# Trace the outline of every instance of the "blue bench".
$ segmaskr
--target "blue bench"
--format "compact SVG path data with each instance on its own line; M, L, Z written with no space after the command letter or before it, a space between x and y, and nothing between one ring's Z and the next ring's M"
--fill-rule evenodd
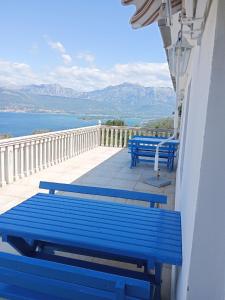
M23 256L19 256L11 254L0 252L0 296L7 299L26 300L60 300L64 299L91 300L115 299L120 300L151 299L152 295L152 289L151 284L147 281L91 270L40 259Z
M50 194L54 194L56 190L57 191L69 192L83 194L97 195L102 196L120 198L134 200L144 201L150 203L150 206L153 207L157 204L166 204L167 202L167 196L163 195L147 193L131 191L127 190L115 189L95 187L91 186L87 186L71 184L64 184L60 183L48 182L41 181L39 185L40 190L41 189L48 189Z
M156 150L157 144L167 138L163 137L157 137L139 136L135 136L130 140L128 142L129 153L131 153L131 168L136 166L138 162L142 161L147 162L154 162L154 159L150 159L155 157ZM179 143L174 140L173 140L166 143L159 148L159 155L160 163L164 163L166 164L168 169L171 171L173 170L174 162L174 158L176 157L176 153L178 144ZM144 157L144 159L140 159L140 157Z

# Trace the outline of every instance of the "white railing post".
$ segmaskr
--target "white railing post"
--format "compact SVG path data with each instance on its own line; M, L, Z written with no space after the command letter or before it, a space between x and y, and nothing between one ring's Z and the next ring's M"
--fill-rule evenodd
M110 147L113 147L114 133L114 128L110 128Z
M19 144L15 144L14 149L14 181L18 180L19 178L19 170L18 172L19 168Z
M30 175L29 172L30 174L29 169L29 164L30 156L29 149L30 143L28 140L25 144L24 151L24 174L26 177Z
M34 169L34 147L35 143L36 142L32 141L30 143L30 174L33 174L35 172Z
M129 130L125 129L124 136L124 141L123 146L124 148L127 147L127 142L128 138L127 133L128 135L128 131Z
M6 148L4 147L0 147L0 187L4 187L2 186L6 185L5 172L5 152Z
M54 137L54 142L53 146L54 154L54 165L57 164L57 159L58 159L57 155L58 149L57 151L58 141L58 137L56 137L58 136Z
M118 130L116 127L115 132L115 138L114 147L118 147Z
M39 153L38 148L39 150L39 140L37 140L35 141L34 150L34 171L35 173L39 171L39 158L38 160Z
M122 148L122 143L123 131L121 128L119 131L119 147Z
M51 166L51 138L50 136L47 140L47 163L46 164L47 168Z
M20 144L19 153L19 177L22 178L24 177L24 143L22 143Z
M101 127L101 146L105 146L105 127Z
M108 147L109 145L109 129L107 126L106 131L106 141L105 146Z
M8 184L13 182L14 176L14 172L13 155L13 145L12 147L11 145L6 147L6 153L5 151L6 157L6 163L5 167L6 167L5 171L5 175L6 183Z

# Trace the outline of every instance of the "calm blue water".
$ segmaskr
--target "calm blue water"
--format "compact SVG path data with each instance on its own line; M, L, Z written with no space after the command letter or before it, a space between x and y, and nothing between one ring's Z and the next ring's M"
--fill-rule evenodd
M33 131L38 130L46 129L54 131L87 126L96 125L98 122L98 120L84 120L74 115L66 114L58 114L36 113L24 113L4 112L0 112L0 134L5 133L12 135L13 137L27 135L32 134ZM133 126L139 123L142 120L135 118L131 119L124 119L127 125ZM102 123L107 120L102 119Z

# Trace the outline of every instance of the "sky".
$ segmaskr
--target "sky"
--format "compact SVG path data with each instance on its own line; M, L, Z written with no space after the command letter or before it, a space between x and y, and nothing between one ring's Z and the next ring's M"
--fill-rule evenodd
M129 21L135 11L135 5L123 6L119 0L8 0L1 1L0 18L0 86L19 86L33 84L42 84L55 83L81 91L89 91L127 82L140 84L146 86L171 86L167 63L158 27L154 24L145 28L133 30Z

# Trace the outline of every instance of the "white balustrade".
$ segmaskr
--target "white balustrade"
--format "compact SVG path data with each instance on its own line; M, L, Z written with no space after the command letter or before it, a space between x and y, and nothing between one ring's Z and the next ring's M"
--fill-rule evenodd
M98 137L100 146L113 147L118 147L120 148L127 147L128 143L128 139L130 139L135 135L157 136L168 137L172 134L172 130L163 129L159 129L143 128L139 127L117 126L112 126L102 125L101 127L100 136Z
M34 135L0 140L0 187L13 182L19 179L30 175L71 158L84 152L99 146L100 136L100 125L87 127L67 130Z
M116 126L97 125L88 127L67 130L14 138L6 139L0 141L0 186L11 183L25 176L29 176L42 170L71 158L99 146L116 147L122 148L127 146L129 138L136 134L165 136L164 137L171 135L171 130L136 128L138 127Z

